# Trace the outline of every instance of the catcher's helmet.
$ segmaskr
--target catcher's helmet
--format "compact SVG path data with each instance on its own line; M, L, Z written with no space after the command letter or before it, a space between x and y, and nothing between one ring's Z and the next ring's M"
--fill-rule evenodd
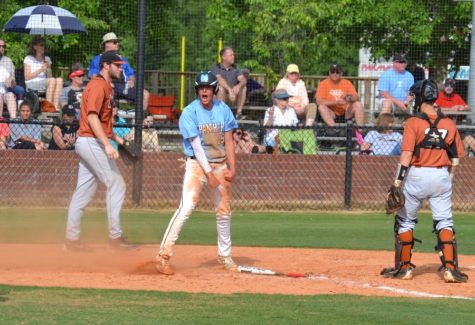
M201 86L212 86L214 94L217 94L218 90L218 81L215 75L210 71L202 71L196 76L195 83L195 90L197 94L198 92L198 87Z
M426 103L433 104L437 100L438 96L438 89L437 85L434 81L429 79L430 80L422 80L417 82L410 87L409 93L415 97L415 102L414 107L416 111L419 111L421 103Z

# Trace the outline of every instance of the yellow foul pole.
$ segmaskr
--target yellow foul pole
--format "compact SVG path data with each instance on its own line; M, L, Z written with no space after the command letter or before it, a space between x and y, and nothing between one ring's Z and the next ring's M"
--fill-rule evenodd
M185 53L186 37L182 35L181 54L181 71L180 90L180 109L183 110L184 106L185 83L185 74L184 76L185 68Z
M222 63L221 62L220 52L222 48L222 39L221 36L218 40L218 55L217 53L218 59L218 63Z

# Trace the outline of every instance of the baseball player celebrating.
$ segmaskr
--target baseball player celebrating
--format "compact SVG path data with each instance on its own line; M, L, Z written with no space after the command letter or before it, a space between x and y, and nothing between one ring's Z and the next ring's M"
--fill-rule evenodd
M231 183L236 173L236 168L232 132L238 125L229 107L223 102L213 98L218 90L218 81L212 71L198 73L195 82L195 89L198 97L185 108L179 120L179 127L183 137L183 147L186 158L182 197L180 205L169 222L162 241L159 253L156 258L156 268L159 273L170 275L174 273L169 263L173 247L178 238L183 226L192 213L198 201L201 190L205 184L212 188L213 202L215 208L218 244L218 259L225 269L234 271L238 269L231 257L231 235L230 231L231 217L230 201L231 195Z
M101 56L100 63L101 68L100 74L92 79L85 89L82 97L80 117L80 125L75 149L80 158L79 165L77 186L72 197L68 212L68 216L65 246L66 250L85 250L84 245L79 241L81 220L84 209L94 196L97 185L97 179L103 183L107 189L106 197L109 228L109 243L112 248L129 249L135 247L127 242L122 235L122 230L120 224L120 211L125 196L126 186L115 161L120 156L111 144L109 138L122 145L124 140L114 133L112 127L112 111L113 91L111 81L120 78L123 61L117 51L108 51Z
M424 198L429 200L433 221L434 232L437 237L437 244L436 249L442 263L443 277L446 282L467 282L468 276L460 271L458 267L457 246L452 216L452 206L451 202L452 188L452 179L460 158L464 155L463 148L459 133L453 121L434 109L433 105L438 95L437 84L431 80L423 80L413 85L410 90L415 97L415 110L417 114L408 120L404 130L401 155L392 189L401 187L404 180L403 190L405 201L404 205L396 211L395 222L395 267L383 269L380 273L385 276L408 280L412 279L415 267L411 262L412 249L414 244L413 230L417 220L417 213Z

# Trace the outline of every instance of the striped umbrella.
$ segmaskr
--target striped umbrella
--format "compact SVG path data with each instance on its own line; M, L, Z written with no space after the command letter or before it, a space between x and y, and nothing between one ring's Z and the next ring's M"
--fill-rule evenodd
M87 31L77 18L70 12L64 9L58 7L47 5L39 5L21 9L15 13L5 25L3 31L8 32L16 32L27 33L31 35L62 35L74 33L86 33Z

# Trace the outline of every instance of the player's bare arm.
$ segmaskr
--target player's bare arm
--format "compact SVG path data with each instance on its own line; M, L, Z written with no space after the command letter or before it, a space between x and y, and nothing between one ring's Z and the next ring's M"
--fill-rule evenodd
M117 151L110 143L108 138L105 133L103 129L100 121L97 114L93 113L88 114L88 120L89 124L97 139L104 145L106 153L109 159L116 160L119 156L119 155Z
M224 177L226 181L232 182L236 174L236 166L234 149L234 145L232 137L232 131L229 131L225 132L225 147L227 158L227 162L228 168L224 173Z

